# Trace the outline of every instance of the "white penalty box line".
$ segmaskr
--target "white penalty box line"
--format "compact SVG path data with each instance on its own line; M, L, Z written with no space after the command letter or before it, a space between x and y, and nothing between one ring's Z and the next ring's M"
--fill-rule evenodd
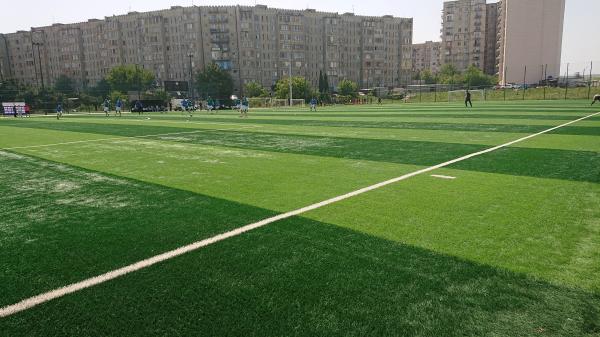
M368 192L426 173L463 161L504 148L553 131L584 120L600 114L598 112L507 143L474 153L410 173L332 198L299 209L284 213L208 238L149 258L106 273L25 299L15 304L0 308L0 317L7 317L50 301L106 282L188 253L210 245L245 233L265 226L275 222L303 214Z

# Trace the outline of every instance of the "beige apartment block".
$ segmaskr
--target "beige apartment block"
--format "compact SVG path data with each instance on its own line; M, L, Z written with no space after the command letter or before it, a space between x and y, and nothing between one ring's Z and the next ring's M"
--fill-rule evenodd
M413 44L413 72L418 73L425 70L429 70L433 73L438 73L440 69L441 48L442 44L441 42L436 42L428 41L421 44Z
M458 0L444 2L442 17L442 53L441 60L442 64L453 64L459 71L463 71L472 65L484 70L484 64L486 41L486 0Z
M565 0L504 0L500 3L498 23L498 69L501 83L519 83L534 84L540 82L545 76L558 78L560 71L565 4Z
M107 17L102 20L92 19L86 22L71 24L56 24L10 34L0 34L0 76L36 86L51 86L61 74L71 77L81 87L94 85L108 74L111 68L125 64L134 64L154 72L158 84L168 80L189 81L193 74L212 62L231 73L238 95L247 82L256 81L269 88L278 80L289 76L291 64L292 75L306 77L313 85L317 86L320 71L327 73L333 88L343 79L353 80L363 87L387 86L394 87L409 83L412 73L412 43L413 23L411 18L357 16L351 13L342 14L318 12L314 10L292 10L271 8L262 5L250 6L210 6L174 7L164 10Z

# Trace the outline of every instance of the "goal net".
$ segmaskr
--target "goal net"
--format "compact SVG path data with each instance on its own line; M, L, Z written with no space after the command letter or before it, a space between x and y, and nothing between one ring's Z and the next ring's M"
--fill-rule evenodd
M274 108L289 107L289 100L287 99L272 99L271 102L271 106Z
M305 107L305 100L303 99L293 99L292 102L292 107L297 107L301 108Z
M252 98L248 99L250 107L253 108L267 108L271 107L271 99L269 98Z
M448 100L449 102L453 102L464 101L466 93L466 90L455 90L453 91L449 91L448 94ZM485 95L483 90L470 90L471 96L472 101L479 100L484 101L485 99Z

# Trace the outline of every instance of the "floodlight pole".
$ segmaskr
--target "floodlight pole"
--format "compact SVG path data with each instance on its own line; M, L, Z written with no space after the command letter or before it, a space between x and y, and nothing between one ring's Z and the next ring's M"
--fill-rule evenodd
M590 73L588 85L588 101L591 97L591 92L592 76L593 62L594 61L590 62Z
M190 62L189 60L190 70L190 75L189 92L193 103L194 99L193 76L193 69L192 60L194 56L194 54L193 53L189 53L188 55Z
M136 64L136 70L138 89L138 100L141 100L141 88L142 84L140 70L139 71L139 66L140 65Z
M293 103L293 95L292 76L292 56L291 45L290 45L289 64L289 81L288 79L289 84L290 102L290 107L292 107Z
M42 64L41 56L40 51L40 46L44 44L40 42L32 42L32 45L37 47L37 51L39 63L41 84L42 90L46 89L45 88L44 82L44 78Z
M565 81L565 100L567 100L568 94L569 75L569 68L570 64L568 62L567 64L567 69Z
M544 100L546 100L546 92L548 84L547 71L548 64L545 64L544 69Z
M522 99L525 100L526 88L526 79L527 71L527 67L525 64L524 69L523 86L523 92Z

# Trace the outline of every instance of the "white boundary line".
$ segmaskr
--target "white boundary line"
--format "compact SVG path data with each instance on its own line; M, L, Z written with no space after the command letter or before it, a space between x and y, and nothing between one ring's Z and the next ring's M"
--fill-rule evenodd
M375 190L394 183L404 180L478 156L492 152L535 137L578 122L600 114L599 112L560 125L507 143L423 169L342 195L289 212L277 215L200 241L149 258L121 268L60 288L23 300L15 304L0 308L0 317L6 317L75 292L97 285L174 258L210 245L242 234L278 221L292 217Z
M106 138L91 139L87 140L75 141L58 143L26 146L6 148L0 148L0 150L14 150L36 148L48 147L64 145L105 141L118 140L136 139L152 137L158 137L175 135L192 134L205 132L220 131L237 130L241 130L253 128L256 128L256 126L249 125L249 126L234 128L206 129L193 131L159 134L136 136L125 136Z
M441 179L452 180L456 179L456 177L443 175L431 175L431 177L437 178Z

